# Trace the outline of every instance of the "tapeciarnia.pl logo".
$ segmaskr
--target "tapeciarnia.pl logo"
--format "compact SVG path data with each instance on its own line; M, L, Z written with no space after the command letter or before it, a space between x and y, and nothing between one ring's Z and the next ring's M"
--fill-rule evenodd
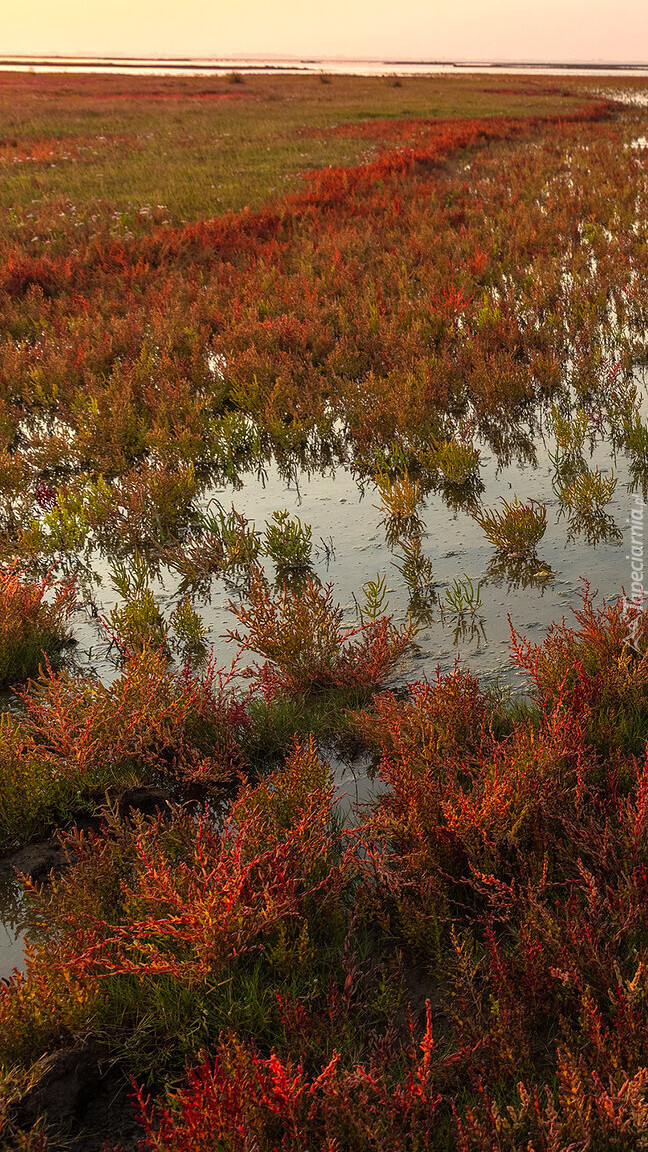
M630 527L630 551L625 558L630 561L631 581L631 597L624 596L623 601L622 618L626 619L628 631L624 642L640 655L644 655L638 644L640 625L640 610L646 595L644 587L644 549L643 540L644 502L641 497L635 496L635 506L631 509L630 516L627 522Z

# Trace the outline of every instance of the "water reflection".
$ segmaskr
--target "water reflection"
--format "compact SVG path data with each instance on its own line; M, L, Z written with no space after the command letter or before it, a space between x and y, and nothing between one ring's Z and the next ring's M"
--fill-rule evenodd
M564 613L564 598L594 563L608 575L598 581L610 596L628 579L618 552L629 491L648 497L648 465L642 452L639 381L629 389L603 390L587 402L576 394L525 411L518 419L459 418L431 443L405 437L370 450L357 446L342 426L328 427L328 435L287 429L294 446L276 445L268 434L237 433L237 449L227 463L196 469L181 501L176 479L148 463L137 479L98 482L78 476L49 483L55 496L44 503L35 489L24 535L5 532L5 554L18 555L27 542L30 568L75 574L87 607L77 620L78 661L110 679L115 652L108 654L96 617L109 615L120 599L109 589L113 565L146 563L150 586L167 627L181 607L194 634L189 607L201 615L217 660L228 665L233 653L221 639L231 624L227 601L245 596L251 565L261 565L272 585L297 587L304 574L332 585L350 623L355 622L355 597L370 577L389 574L388 609L401 621L409 616L421 631L423 668L431 670L443 656L448 630L477 670L488 647L498 668L507 669L507 610L523 625L532 599L538 626ZM481 509L502 507L502 502L547 509L541 558L507 555L490 544L474 513ZM479 619L451 620L443 591L465 577L483 588ZM616 452L614 477L609 473L610 453ZM595 562L587 553L599 549Z
M484 583L505 586L508 592L533 588L539 589L543 592L555 584L555 573L549 565L535 557L531 558L526 557L516 558L496 553L489 562L484 575Z
M602 543L613 545L622 543L623 534L613 516L607 513L602 508L594 507L566 513L562 507L559 512L559 518L567 514L566 544L573 544L580 538L590 547L595 547Z

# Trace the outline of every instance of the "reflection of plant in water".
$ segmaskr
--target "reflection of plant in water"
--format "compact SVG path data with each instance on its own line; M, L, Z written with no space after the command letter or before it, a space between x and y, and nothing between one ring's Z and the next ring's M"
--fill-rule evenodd
M247 518L233 508L227 513L216 501L212 501L205 510L198 513L194 529L197 534L194 538L173 542L162 554L165 561L169 566L183 576L185 585L197 586L214 573L231 576L248 570L257 557L261 546L258 532Z
M628 491L632 494L640 492L644 503L648 502L648 464L631 462L629 470L630 476L630 481L628 484Z
M118 563L113 566L111 576L113 587L122 599L122 603L112 608L104 623L123 657L130 658L150 648L170 659L168 640L171 632L175 649L185 660L206 655L207 647L205 640L208 630L186 595L180 602L167 623L159 610L155 596L150 586L150 570L144 558L136 553L130 566Z
M577 513L571 512L568 519L568 529L566 537L567 542L571 543L578 537L583 537L588 545L594 546L600 543L616 543L622 540L623 534L613 517L600 508L592 508L585 510L581 510Z
M254 526L243 514L239 513L232 507L230 512L226 512L216 501L212 501L198 517L198 523L205 534L221 541L225 569L238 568L246 568L256 560L260 548L259 537L255 531Z
M512 502L508 502L502 498L503 510L493 509L476 509L472 515L487 537L499 551L511 557L517 558L534 555L536 548L546 531L546 506L531 499L522 504L516 496Z
M460 614L454 617L453 638L453 643L456 647L460 644L470 644L476 643L479 650L482 642L487 645L488 641L485 631L484 618L471 615Z
M612 442L615 447L627 447L627 436L629 431L632 438L632 429L636 422L640 420L639 412L641 403L635 383L620 381L615 379L610 381L610 386L604 398L605 415L609 424Z
M411 592L408 601L407 607L408 617L413 623L415 630L414 634L422 628L430 626L434 620L435 608L438 599L436 594L433 590L429 590L426 594L415 591Z
M578 534L585 536L589 543L618 538L618 531L612 518L604 513L603 508L612 498L618 482L613 473L606 475L597 466L590 468L582 454L590 424L587 413L579 409L568 417L559 412L557 405L552 405L552 416L557 446L555 455L550 457L555 469L552 487L561 504L570 514L569 540ZM627 445L631 442L640 453L644 449L648 452L648 436L633 405L636 401L636 393L617 391L610 403L613 441L621 436L622 442Z
M331 563L336 557L335 545L331 534L327 539L320 537L320 542L321 548L316 545L316 557L324 556L327 571Z
M499 584L506 584L508 591L533 587L538 587L543 590L554 582L554 573L548 564L539 561L534 557L527 557L515 558L497 552L491 559L486 570L486 579L488 583Z
M407 586L411 592L421 596L427 595L431 589L434 581L434 570L431 560L423 553L421 539L418 535L409 539L401 540L399 546L403 556L402 563L394 562L395 566L401 574Z
M290 518L287 510L273 512L271 522L267 523L264 539L264 551L275 563L278 574L309 568L312 550L312 530L310 525L303 525L299 517Z
M444 481L440 485L440 490L445 505L452 511L463 511L470 512L478 504L478 498L484 490L484 485L478 474L474 479L461 486Z
M422 552L422 542L419 535L399 542L399 547L402 553L402 561L393 561L394 565L401 574L409 591L408 615L418 626L428 626L432 621L437 598L434 588L434 570L431 560Z
M412 536L423 531L423 521L418 515L416 509L422 498L420 482L411 478L406 472L394 478L383 472L379 472L375 478L375 483L380 496L380 505L374 506L385 513L383 523L385 527L388 545L394 543L403 536Z
M496 456L500 467L506 467L515 462L536 467L538 462L535 438L539 431L534 415L522 425L518 419L507 418L504 414L497 413L497 419L494 413L485 413L480 422L480 432Z

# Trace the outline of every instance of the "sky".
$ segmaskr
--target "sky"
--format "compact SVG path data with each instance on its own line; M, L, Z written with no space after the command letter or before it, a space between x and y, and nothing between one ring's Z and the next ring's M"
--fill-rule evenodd
M255 54L364 57L390 59L648 62L648 0L20 0L0 0L0 54L76 54L216 57Z

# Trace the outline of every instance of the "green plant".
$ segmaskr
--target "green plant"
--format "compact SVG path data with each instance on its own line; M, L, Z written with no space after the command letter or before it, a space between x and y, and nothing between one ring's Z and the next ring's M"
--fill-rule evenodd
M200 616L191 603L189 597L184 596L172 614L170 622L182 652L188 657L194 656L205 656L207 649L206 638L208 631Z
M456 577L451 586L445 590L444 607L456 615L475 614L482 605L481 594L481 585L478 581L476 587L470 578L464 575L462 580Z
M150 586L148 568L144 559L136 553L130 565L119 563L114 564L111 571L111 580L113 587L122 598L123 604L114 606L109 612L106 625L123 655L128 655L148 648L161 649L166 643L168 627L161 614Z
M515 497L511 503L502 498L503 509L475 509L471 514L489 539L498 550L513 558L535 555L536 547L546 532L546 506L538 503L531 499L524 504Z
M358 614L362 624L377 620L387 612L389 605L386 590L386 577L377 574L375 580L369 580L361 587L364 595L364 602L358 606Z
M279 575L309 568L312 554L312 530L310 525L303 525L299 517L291 518L287 510L273 512L271 521L266 525L264 551L272 559L276 566Z
M634 411L632 416L628 416L623 419L623 445L630 454L635 465L648 465L648 428L642 421L638 412Z
M423 530L423 522L417 511L422 498L420 481L412 478L407 472L394 477L385 472L378 472L374 481L380 497L380 505L374 505L385 514L383 520L386 530L388 542L396 541L402 536L411 536Z
M66 774L57 769L56 759L47 748L32 741L15 718L5 713L0 718L0 851L5 851L17 843L23 843L45 832L52 822L63 822L79 804L79 782L75 773Z
M557 404L553 404L551 408L551 418L556 445L556 456L550 457L557 470L565 469L580 465L582 454L590 424L588 414L580 408L566 416L560 410Z
M245 568L254 562L258 554L260 546L259 535L255 530L254 524L232 507L228 513L217 502L211 501L203 512L198 514L198 524L205 536L221 541L223 552L223 565L226 571L232 568Z
M447 483L458 487L462 487L469 484L476 479L479 473L480 458L478 449L471 443L459 440L451 439L437 445L434 454L434 461Z
M597 466L593 469L585 468L569 478L554 480L554 490L560 501L572 512L585 515L599 509L604 505L610 502L617 486L617 477L612 473L606 477Z

